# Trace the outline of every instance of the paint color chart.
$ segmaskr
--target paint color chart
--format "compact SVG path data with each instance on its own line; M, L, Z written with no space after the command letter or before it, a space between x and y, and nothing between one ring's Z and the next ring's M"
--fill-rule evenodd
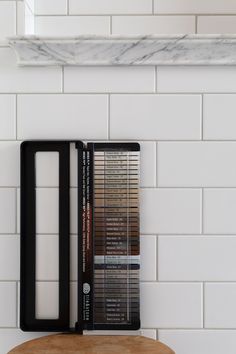
M84 181L86 188L84 195L88 195L84 199L87 206L84 219L85 225L82 229L87 230L83 245L93 244L93 252L88 252L87 256L88 263L85 267L89 273L89 263L93 253L94 264L93 273L93 280L89 282L87 275L83 284L84 299L83 320L89 322L93 317L94 328L114 328L134 326L138 327L139 319L139 279L140 257L139 232L139 151L136 144L89 144L86 153L86 171ZM88 289L93 290L93 299L87 294Z
M85 330L136 330L140 328L140 297L139 282L140 260L139 193L139 181L140 147L138 143L89 143L85 144L81 141L25 141L21 145L21 296L20 327L25 331L69 331L81 333ZM36 163L36 156L46 159L56 153L57 160L55 174L57 171L56 204L45 212L47 205L43 206L44 217L39 220L49 219L47 214L55 215L55 223L58 233L55 237L58 243L55 254L58 260L58 288L52 295L51 302L55 302L56 314L52 316L48 307L39 318L36 304L41 303L37 280L37 264L46 260L44 253L40 252L40 245L37 241L37 224L42 208L36 191L36 176L40 169L40 163ZM51 258L47 258L47 262L43 263L44 269L50 269ZM71 288L71 268L74 272L74 283L73 294ZM73 312L71 302L72 294L76 303L76 313ZM75 186L71 187L71 173L74 173ZM72 215L77 224L71 229ZM45 249L51 245L45 237ZM73 245L71 241L71 232L73 232ZM44 189L48 195L51 189ZM43 303L47 303L44 298Z

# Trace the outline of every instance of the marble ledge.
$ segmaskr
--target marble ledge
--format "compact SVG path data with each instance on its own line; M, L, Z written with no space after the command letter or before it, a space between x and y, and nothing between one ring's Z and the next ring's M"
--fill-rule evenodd
M82 36L67 38L38 37L34 36L16 37L9 38L9 45L16 51L18 65L26 66L61 65L101 66L120 65L236 65L236 34L234 35L182 35L162 36L158 35L136 36Z

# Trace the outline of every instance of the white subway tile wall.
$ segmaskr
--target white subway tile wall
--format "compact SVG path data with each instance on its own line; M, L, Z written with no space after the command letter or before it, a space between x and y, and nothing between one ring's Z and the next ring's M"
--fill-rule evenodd
M34 7L35 34L40 35L54 35L99 34L148 34L153 33L157 34L188 33L235 33L236 29L236 5L234 0L219 0L215 1L209 0L191 0L187 1L183 0L118 0L56 0L35 0ZM7 22L2 31L4 35L16 30L12 26L12 17L10 23L4 15L4 21ZM5 11L6 15L10 15L11 7L14 7L16 2L11 0L6 1L0 0L3 3L7 3ZM26 27L31 22L27 17L26 22Z
M35 15L66 15L67 13L67 0L56 0L58 1L52 0L34 0L34 11Z
M214 0L214 2L211 0L197 0L199 1L191 0L186 1L184 0L154 0L154 5L155 13L162 14L168 13L173 14L219 14L223 13L224 14L229 14L236 13L236 4L234 0Z
M201 136L201 95L161 95L157 94L139 95L111 95L110 104L110 117L111 139L120 139L121 136L123 139L164 140L200 140Z
M236 6L234 0L219 0L215 1L207 0L202 0L198 1L192 0L187 1L183 0L138 0L134 1L130 0L122 0L118 1L114 0L91 0L87 1L81 0L43 0L27 1L27 10L25 14L24 27L22 22L23 10L23 0L0 0L0 40L5 40L6 36L11 36L17 33L21 34L25 32L29 34L34 33L38 35L60 35L97 34L138 34L157 33L161 34L184 33L236 33ZM31 16L33 10L35 16Z
M164 342L169 344L170 347L174 349L176 354L211 354L215 353L220 354L224 353L231 354L235 354L236 342L236 331L234 330L194 330L165 330L159 330L159 339Z
M16 302L17 286L16 282L7 282L1 281L0 284L0 326L2 327L15 328L17 319Z
M1 41L6 39L6 37L13 36L16 34L16 1L0 1L0 39Z
M195 33L195 28L196 28L194 16L158 16L152 15L154 16L112 16L112 34L119 35L126 35L124 34L136 35L140 34L144 35L152 33L159 34L172 34Z
M203 323L202 314L202 284L196 283L164 283L146 282L141 285L141 319L143 327L168 328L202 328Z
M35 16L35 32L37 35L46 36L48 35L53 36L71 36L91 34L102 35L108 35L110 32L110 21L109 16Z
M16 96L14 95L0 95L0 139L3 140L15 140L16 138Z
M154 76L155 68L153 67L146 67L142 66L138 67L124 67L120 66L100 67L65 67L64 78L64 91L67 93L74 93L83 92L94 93L98 92L111 93L121 93L125 92L130 93L149 92L155 92L155 74Z
M77 139L103 141L139 141L141 146L141 295L142 335L159 339L171 346L179 354L236 354L236 348L236 256L236 163L236 72L235 67L62 67L17 68L15 53L2 41L0 47L0 354L6 354L12 347L44 333L24 333L19 330L19 237L20 230L19 143L26 139ZM35 0L36 30L41 34L68 35L89 33L106 34L206 32L220 31L236 32L236 4L234 0L187 0L108 0ZM56 162L53 156L41 157L38 162L41 172L37 179L38 191L37 203L46 206L38 216L38 253L42 255L37 264L37 278L41 296L39 300L40 316L45 312L53 317L57 312L57 306L48 308L48 294L57 294L58 259L53 252L58 246L58 216L56 212L58 193L58 180L55 171ZM0 0L0 41L11 35L24 33L23 1ZM76 321L76 185L75 150L71 149L74 169L71 174L71 302L71 326ZM45 268L46 260L50 257L50 268Z
M156 234L163 233L170 234L168 233L186 234L190 233L197 234L201 232L201 189L191 189L183 188L185 189L173 188L169 189L161 188L154 189L150 188L141 190L141 232L145 234Z
M135 0L137 1L129 0L86 0L88 1L80 0L71 0L69 3L69 15L77 15L84 14L82 15L95 14L146 14L151 14L153 5L152 0Z
M197 33L202 34L206 33L213 34L217 33L228 34L234 34L236 31L236 16L232 16L226 15L228 16L200 16L198 17L196 27L197 25Z
M235 307L236 285L235 283L207 283L205 286L205 304L206 308L205 315L205 328L236 328L236 311Z

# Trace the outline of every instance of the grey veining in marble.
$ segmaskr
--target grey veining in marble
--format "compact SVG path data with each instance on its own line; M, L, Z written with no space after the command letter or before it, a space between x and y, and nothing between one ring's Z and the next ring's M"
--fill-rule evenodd
M109 36L105 37L97 36L81 36L74 38L60 38L18 37L10 38L9 43L16 51L19 65L236 65L236 35L196 35L152 36L139 36L127 37Z

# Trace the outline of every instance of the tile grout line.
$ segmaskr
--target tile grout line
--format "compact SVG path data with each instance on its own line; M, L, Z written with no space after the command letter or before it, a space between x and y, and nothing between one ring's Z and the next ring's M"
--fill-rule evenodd
M108 16L110 17L109 21L110 33L111 34L112 34L113 28L113 21L112 16Z
M218 14L214 13L201 13L197 12L193 13L189 12L190 13L172 13L168 12L164 13L159 13L155 12L155 8L153 13L151 8L149 11L141 13L120 13L122 12L116 13L109 12L99 13L92 13L88 12L81 14L81 13L63 14L43 14L35 15L33 16L41 18L48 17L81 17L102 17L106 16L129 17L161 17L174 17L172 18L179 17L196 17L194 16L201 17L236 17L236 12L234 13L222 13Z
M15 234L17 234L17 229L18 229L17 225L18 217L18 190L19 189L15 188Z
M141 184L140 189L143 190L150 190L148 189L157 190L197 190L201 191L202 189L217 190L231 190L231 189L235 190L236 188L236 186L231 186L227 187L221 186L203 186L205 187L199 186L186 186L188 187L182 186L156 186L158 187L152 186L142 186ZM0 185L0 190L3 189L20 189L20 186L18 185L6 186L2 185L1 187ZM38 189L58 189L58 186L38 186ZM75 186L70 186L70 189L73 190L77 189L77 186L73 185ZM112 141L112 138L111 140L108 141Z
M64 94L64 90L65 92L64 87L65 89L64 84L64 80L65 82L64 75L65 71L64 68L65 68L63 64L61 73L62 77L61 79L62 83L61 81L62 88L61 86L62 92L62 94Z
M194 91L182 91L178 92L170 91L158 91L158 87L156 92L153 91L153 84L151 89L147 91L128 91L122 90L124 91L110 91L109 94L116 96L128 96L130 95L138 97L139 96L158 96L156 97L163 96L171 97L174 95L177 97L187 96L185 97L194 96L199 96L203 95L206 96L213 95L218 96L223 95L234 96L236 95L236 91L228 92L218 92L210 91L206 92ZM32 91L34 92L26 91L20 91L16 92L8 91L0 92L0 95L7 95L18 94L23 96L34 95L32 96L43 95L62 95L60 88L59 90L47 91ZM62 93L65 95L71 95L84 96L86 95L95 96L105 95L109 92L105 91L86 91L67 91ZM10 47L5 47L0 47L0 52L2 48L6 49ZM151 67L158 67L155 65L151 65ZM125 66L126 65L121 65L120 68ZM112 65L108 65L108 67L112 67ZM36 66L31 68L37 68Z
M236 280L202 280L204 279L198 280L193 280L189 279L191 280L144 280L140 280L141 285L142 284L204 284L219 284L217 283L224 284L235 284L236 286ZM38 282L43 283L49 283L47 282L58 283L59 281L60 280L51 279L39 279ZM20 282L20 280L19 279L16 279L12 280L0 280L0 284L3 283L11 283ZM70 283L76 283L78 279L72 279L74 280L70 280Z
M107 130L107 135L109 141L110 139L110 119L111 105L111 101L110 103L111 99L111 95L109 93L108 96L108 105L107 103L108 115Z
M159 282L159 236L157 233L156 238L156 282Z
M202 235L198 233L190 233L192 232L186 233L171 233L163 232L158 234L160 236L168 238L169 237L174 237L178 238L180 237L184 238L188 237L192 238L193 237L198 237ZM218 233L218 234L214 232L215 233L204 233L204 237L205 236L212 238L236 238L236 232L231 234L225 233ZM13 233L15 232L0 232L0 238L3 236L9 236L7 235L14 236L20 236L20 232ZM59 234L55 233L50 233L46 232L48 233L37 233L37 235L44 236L56 236ZM153 235L154 234L155 236L155 232L152 234L143 232L139 235L149 237ZM77 237L77 233L70 233L71 238L72 237ZM236 283L236 278L235 281Z
M15 1L15 34L18 35L19 35L18 30L18 1Z
M155 74L154 81L154 93L157 94L157 66L155 66L154 76Z
M18 139L18 94L16 94L15 97L15 137L14 141L17 141Z
M160 139L156 141L159 142L163 142L182 143L207 143L205 142L212 143L217 143L221 144L226 143L231 143L235 144L236 142L236 140L206 140L202 141L199 139L186 140L180 139L182 140L171 139L173 140L167 139ZM137 137L136 139L132 138L128 139L130 141L136 141L138 140L144 142L155 142L153 138L147 139L139 138ZM104 142L108 139L106 138L92 138L90 139L82 139L84 140L82 141L89 142L92 140L99 141L104 141ZM18 139L1 139L2 142L9 142L16 141L20 142L24 139L22 138ZM127 138L125 139L120 138L122 139L111 138L111 140L115 142L116 141L127 141ZM212 188L212 186L208 186L210 187L205 187L208 188ZM216 186L216 188L220 188L222 187Z
M159 183L158 178L158 154L159 146L158 142L156 142L155 157L155 161L156 165L155 166L155 188L158 188Z
M204 94L202 94L201 97L201 140L204 141Z
M18 294L19 296L18 292L19 294L18 286L19 288L18 282L17 280L16 285L16 327L18 327L19 318L17 317L19 317L18 314L18 308L19 304L18 301Z
M202 285L202 317L203 315L202 320L202 325L204 330L205 328L205 282L203 282Z
M204 228L205 230L204 223L204 188L202 188L201 191L201 234L204 235Z

